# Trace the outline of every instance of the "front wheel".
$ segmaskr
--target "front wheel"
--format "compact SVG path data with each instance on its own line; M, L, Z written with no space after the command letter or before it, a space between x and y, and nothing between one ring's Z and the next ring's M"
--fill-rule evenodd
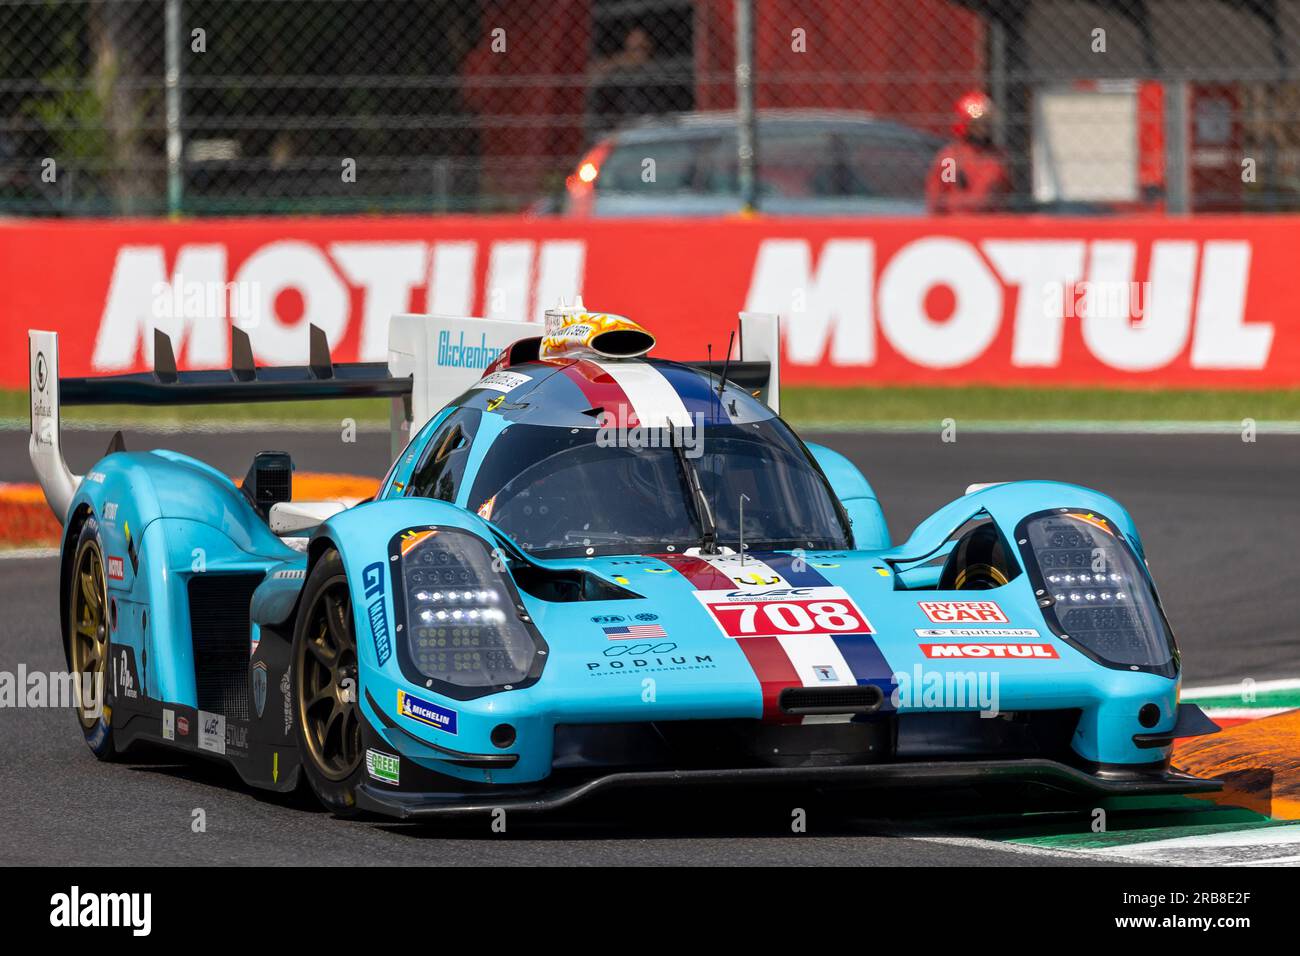
M75 683L77 716L85 741L92 752L99 760L110 761L117 757L111 725L111 711L106 703L108 672L111 646L110 627L111 607L107 592L105 563L97 520L91 516L83 523L76 543L66 599L68 608L66 641L67 658Z
M1017 573L1016 564L1007 552L1006 545L996 527L991 521L986 521L965 534L950 554L941 573L939 584L940 590L987 590L1007 584Z
M326 808L341 816L357 814L356 789L364 775L356 641L350 593L342 561L337 551L330 550L318 561L304 585L303 595L290 657L298 743L304 772L314 793Z

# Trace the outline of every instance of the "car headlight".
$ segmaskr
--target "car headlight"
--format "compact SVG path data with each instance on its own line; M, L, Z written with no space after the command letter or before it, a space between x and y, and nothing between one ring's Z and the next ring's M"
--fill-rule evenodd
M1046 622L1055 634L1077 646L1086 655L1110 667L1150 672L1173 678L1178 670L1173 636L1146 571L1115 525L1103 516L1080 509L1057 509L1028 516L1016 528L1016 539Z
M539 635L526 624L513 584L505 570L495 567L487 544L475 535L456 528L428 527L409 530L393 538L391 553L401 565L394 596L398 621L404 624L403 656L419 677L457 688L484 692L529 684L540 670L539 651L545 651Z

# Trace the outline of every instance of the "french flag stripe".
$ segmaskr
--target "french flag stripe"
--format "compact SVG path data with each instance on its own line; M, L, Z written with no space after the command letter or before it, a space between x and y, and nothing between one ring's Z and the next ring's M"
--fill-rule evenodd
M778 723L799 723L801 718L782 713L779 704L779 697L782 690L790 686L800 686L801 681L779 638L759 637L741 639L737 641L746 656L762 688L763 702L763 720Z
M678 427L691 427L693 419L677 392L664 376L654 366L642 361L622 361L618 362L593 362L617 383L630 401L637 417L643 426L653 428Z
M890 698L896 686L892 676L893 672L872 636L865 634L852 634L850 635L836 635L832 639L848 664L859 685L874 685L880 688L886 697L882 710L894 709Z
M832 637L822 634L784 636L777 638L795 670L797 676L804 686L855 686L857 682L850 665L844 657ZM830 666L835 674L835 679L830 681L818 679L815 667Z

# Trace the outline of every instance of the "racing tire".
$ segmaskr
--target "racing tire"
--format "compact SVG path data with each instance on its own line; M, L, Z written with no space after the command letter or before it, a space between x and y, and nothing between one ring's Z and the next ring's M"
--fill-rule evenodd
M320 557L305 582L291 648L291 690L295 715L295 731L304 776L317 799L331 812L341 817L359 814L355 793L366 773L362 740L356 639L350 592L341 558L333 548Z
M950 554L940 576L939 590L983 590L998 587L1009 582L1017 573L1016 562L1008 555L1006 543L994 524L990 520L972 529L963 536Z
M75 546L65 602L67 609L67 630L64 636L66 655L70 673L76 675L74 688L78 698L74 705L77 718L87 745L97 759L107 762L118 759L111 722L112 711L107 699L111 653L111 621L114 605L108 595L105 558L97 519L92 515L82 525Z

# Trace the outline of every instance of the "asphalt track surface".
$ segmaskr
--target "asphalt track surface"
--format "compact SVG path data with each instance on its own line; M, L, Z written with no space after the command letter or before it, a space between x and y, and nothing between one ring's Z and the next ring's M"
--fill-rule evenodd
M590 804L555 819L511 817L505 834L492 833L486 821L436 827L331 819L305 800L271 797L244 787L225 767L162 756L113 765L98 764L84 747L71 714L55 709L5 709L0 717L0 864L102 864L561 865L606 864L1056 865L1081 862L1076 858L972 839L960 820L1017 808L966 793L897 798L872 793L847 800L785 795L706 798L684 793L667 800ZM1252 445L1233 435L1090 435L961 433L946 445L937 434L809 434L853 458L875 484L896 540L904 538L921 518L974 482L1038 477L1073 481L1110 492L1129 507L1143 533L1148 555L1180 642L1188 682L1218 683L1300 676L1300 591L1295 586L1295 552L1300 523L1300 437L1264 435ZM231 474L243 474L257 448L287 449L300 469L380 475L387 466L387 437L363 433L353 445L326 431L263 436L185 433L156 435L127 432L128 448L170 447L202 458ZM50 558L0 560L0 671L59 671L55 562ZM0 432L0 481L31 481L24 432ZM67 431L63 437L73 469L83 470L104 451L107 435ZM807 832L791 833L794 807L807 811ZM204 811L207 832L191 832L195 809Z

